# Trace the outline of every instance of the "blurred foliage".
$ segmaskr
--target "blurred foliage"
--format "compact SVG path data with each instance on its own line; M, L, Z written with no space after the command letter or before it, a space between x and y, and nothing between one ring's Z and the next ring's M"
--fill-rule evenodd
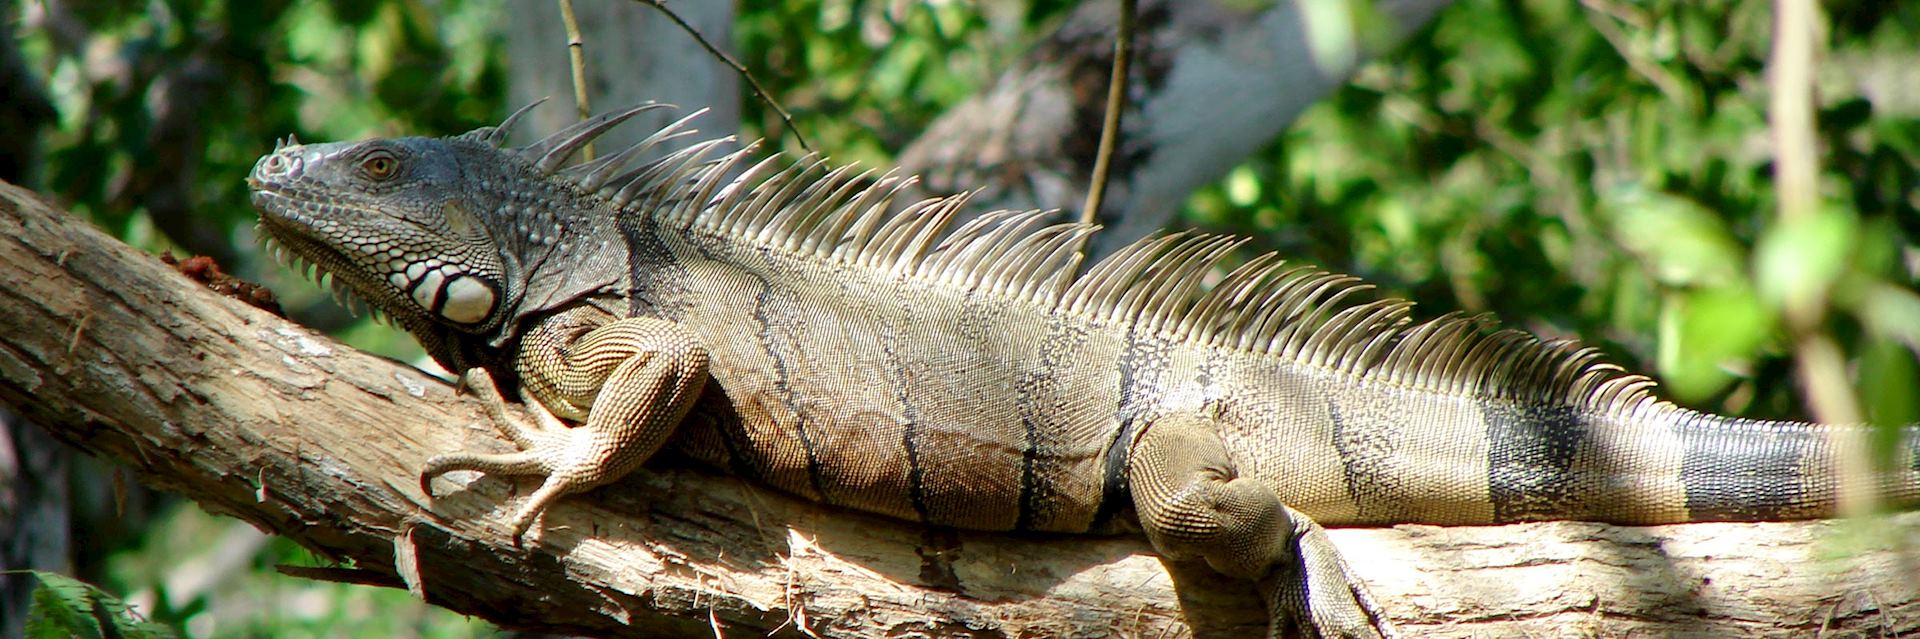
M1780 308L1810 290L1831 307L1826 325L1852 355L1864 405L1881 422L1920 422L1920 295L1920 95L1911 53L1920 49L1920 4L1866 0L1831 3L1818 113L1823 210L1808 223L1777 224L1766 107L1770 6L1762 0L1461 0L1429 27L1307 114L1281 140L1193 198L1186 218L1194 225L1252 235L1263 249L1367 277L1387 293L1421 301L1426 316L1456 309L1490 313L1549 337L1581 336L1630 368L1657 372L1669 393L1698 408L1758 417L1803 417ZM44 191L144 249L231 254L227 268L279 291L299 318L371 350L410 359L420 352L404 335L342 316L322 292L288 270L257 259L242 176L278 136L331 140L395 134L447 134L490 123L503 113L500 34L511 22L490 0L355 0L340 2L158 0L141 4L48 2L47 28L22 33L22 46L47 79L62 118L50 137ZM789 109L810 141L839 160L883 165L940 112L990 82L1074 4L1065 0L978 3L857 0L753 0L742 3L733 38L741 58ZM260 570L192 601L161 601L154 620L199 636L478 636L482 625L422 609L403 592L296 582L266 574L270 564L304 557L293 545L274 541L253 562ZM189 507L112 562L103 582L120 593L158 588L170 570L224 525ZM148 187L165 171L189 172L192 219L162 217ZM745 131L780 135L779 121L748 98ZM183 107L199 141L165 135Z
M741 60L794 117L796 126L821 150L840 160L882 166L890 165L893 153L910 143L938 114L987 85L1076 3L1063 0L1038 0L1031 2L903 2L894 0L748 0L741 3L734 34ZM744 103L744 131L771 139L785 133L776 114L749 96ZM788 151L802 150L787 136L782 141Z
M345 637L382 637L398 639L473 639L502 635L492 624L421 603L405 590L290 578L274 570L275 565L338 566L284 538L267 537L245 523L207 513L188 504L152 522L148 535L136 546L115 555L101 584L147 606L139 611L154 622L173 628L182 636L204 639L264 637L291 639Z
M236 275L268 283L300 320L339 331L356 324L317 287L258 255L244 179L256 159L271 149L274 140L290 134L309 139L344 139L471 128L495 120L503 92L498 7L486 0L447 0L433 5L389 0L334 2L227 2L223 0L164 0L139 4L46 2L39 14L42 28L23 31L20 46L46 77L61 120L48 137L46 183L39 186L63 204L142 248L212 255ZM420 352L407 341L379 331L361 331L369 337L355 345L401 355ZM162 186L175 179L186 182L186 193L160 202Z
M1668 393L1695 407L1748 416L1803 417L1779 316L1784 293L1768 286L1831 288L1835 329L1853 349L1886 357L1884 377L1864 377L1876 418L1913 423L1911 372L1920 316L1912 290L1920 260L1920 99L1898 94L1914 81L1888 69L1920 47L1920 4L1872 2L1827 3L1832 25L1819 93L1820 193L1830 214L1796 228L1777 228L1766 104L1771 8L1767 2L1660 0L1513 1L1465 0L1386 60L1366 66L1351 85L1305 114L1280 143L1192 201L1191 222L1262 236L1283 253L1365 276L1391 293L1422 301L1430 314L1447 310L1488 311L1549 337L1584 337L1624 363L1651 362Z

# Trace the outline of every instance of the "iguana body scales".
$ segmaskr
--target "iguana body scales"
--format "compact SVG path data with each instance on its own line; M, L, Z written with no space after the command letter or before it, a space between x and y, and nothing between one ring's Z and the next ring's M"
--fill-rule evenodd
M1484 523L1563 518L1635 523L1823 517L1835 512L1838 470L1825 425L1733 419L1689 411L1655 398L1649 380L1597 361L1595 352L1455 315L1414 323L1406 301L1361 299L1355 278L1286 265L1269 254L1230 267L1238 239L1179 233L1144 240L1082 270L1079 249L1092 227L1045 224L1042 212L990 214L950 230L964 196L894 206L904 179L804 160L753 160L750 149L720 153L720 141L686 145L654 161L634 161L684 133L681 121L624 152L569 167L575 149L649 105L603 115L516 150L502 145L509 123L456 137L284 146L262 160L251 177L266 234L396 319L452 371L480 368L513 381L542 416L543 427L502 426L526 451L507 455L447 455L430 460L422 481L457 468L548 477L514 519L523 532L550 500L616 479L665 446L812 500L945 526L1075 533L1137 525L1169 557L1201 557L1226 574L1257 580L1273 606L1274 628L1363 637L1385 627L1315 524ZM1920 502L1920 445L1910 429L1896 469L1871 479L1895 503Z

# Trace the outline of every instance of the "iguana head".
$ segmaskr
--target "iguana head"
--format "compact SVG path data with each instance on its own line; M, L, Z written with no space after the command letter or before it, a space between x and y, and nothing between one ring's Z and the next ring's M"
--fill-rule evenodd
M249 178L262 230L271 243L314 266L316 277L327 278L416 333L435 327L478 334L498 325L508 311L509 293L517 289L497 229L484 218L501 204L483 190L468 187L478 178L462 157L492 149L468 140L411 137L325 144L284 144L258 161Z
M288 261L313 265L312 275L365 302L419 338L428 351L450 368L474 363L460 353L504 345L524 318L615 287L626 272L625 246L615 225L624 197L616 201L582 187L582 181L607 182L637 150L584 165L566 166L577 149L609 128L655 106L643 105L576 124L522 148L505 147L506 132L531 106L501 124L446 138L412 137L315 144L285 141L257 162L248 179L264 238ZM647 146L678 135L657 134ZM631 173L620 183L635 182Z

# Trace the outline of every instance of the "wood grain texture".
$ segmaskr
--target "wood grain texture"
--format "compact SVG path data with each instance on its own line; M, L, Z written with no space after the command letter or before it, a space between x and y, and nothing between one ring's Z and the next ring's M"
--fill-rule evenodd
M505 450L476 403L409 366L363 353L209 291L26 192L0 184L0 399L78 448L125 464L141 479L355 566L332 577L397 584L396 557L407 557L429 602L511 626L601 636L712 636L945 637L1237 637L1257 634L1264 614L1243 587L1197 566L1164 566L1139 538L1030 537L938 530L810 505L720 474L659 464L606 488L560 501L524 550L507 541L505 518L534 485L460 473L440 481L431 504L419 491L414 473L432 453L462 449ZM1564 522L1492 527L1409 527L1333 530L1336 542L1408 635L1445 637L1612 636L1920 637L1920 513L1868 521L1626 527Z

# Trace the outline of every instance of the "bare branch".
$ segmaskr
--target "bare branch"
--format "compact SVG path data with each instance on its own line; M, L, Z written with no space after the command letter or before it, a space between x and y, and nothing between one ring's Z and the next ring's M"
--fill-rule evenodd
M573 89L578 120L583 121L591 117L592 113L585 66L584 42L575 13L572 0L558 0L563 26L567 35L567 44ZM594 143L588 142L581 151L581 159L589 161L595 158Z
M1112 70L1108 91L1099 144L1088 188L1088 192L1079 220L1083 224L1094 224L1103 199L1108 180L1112 157L1119 133L1119 127L1127 93L1126 89L1133 46L1137 8L1136 0L1120 0L1121 5L1118 28L1113 55Z

